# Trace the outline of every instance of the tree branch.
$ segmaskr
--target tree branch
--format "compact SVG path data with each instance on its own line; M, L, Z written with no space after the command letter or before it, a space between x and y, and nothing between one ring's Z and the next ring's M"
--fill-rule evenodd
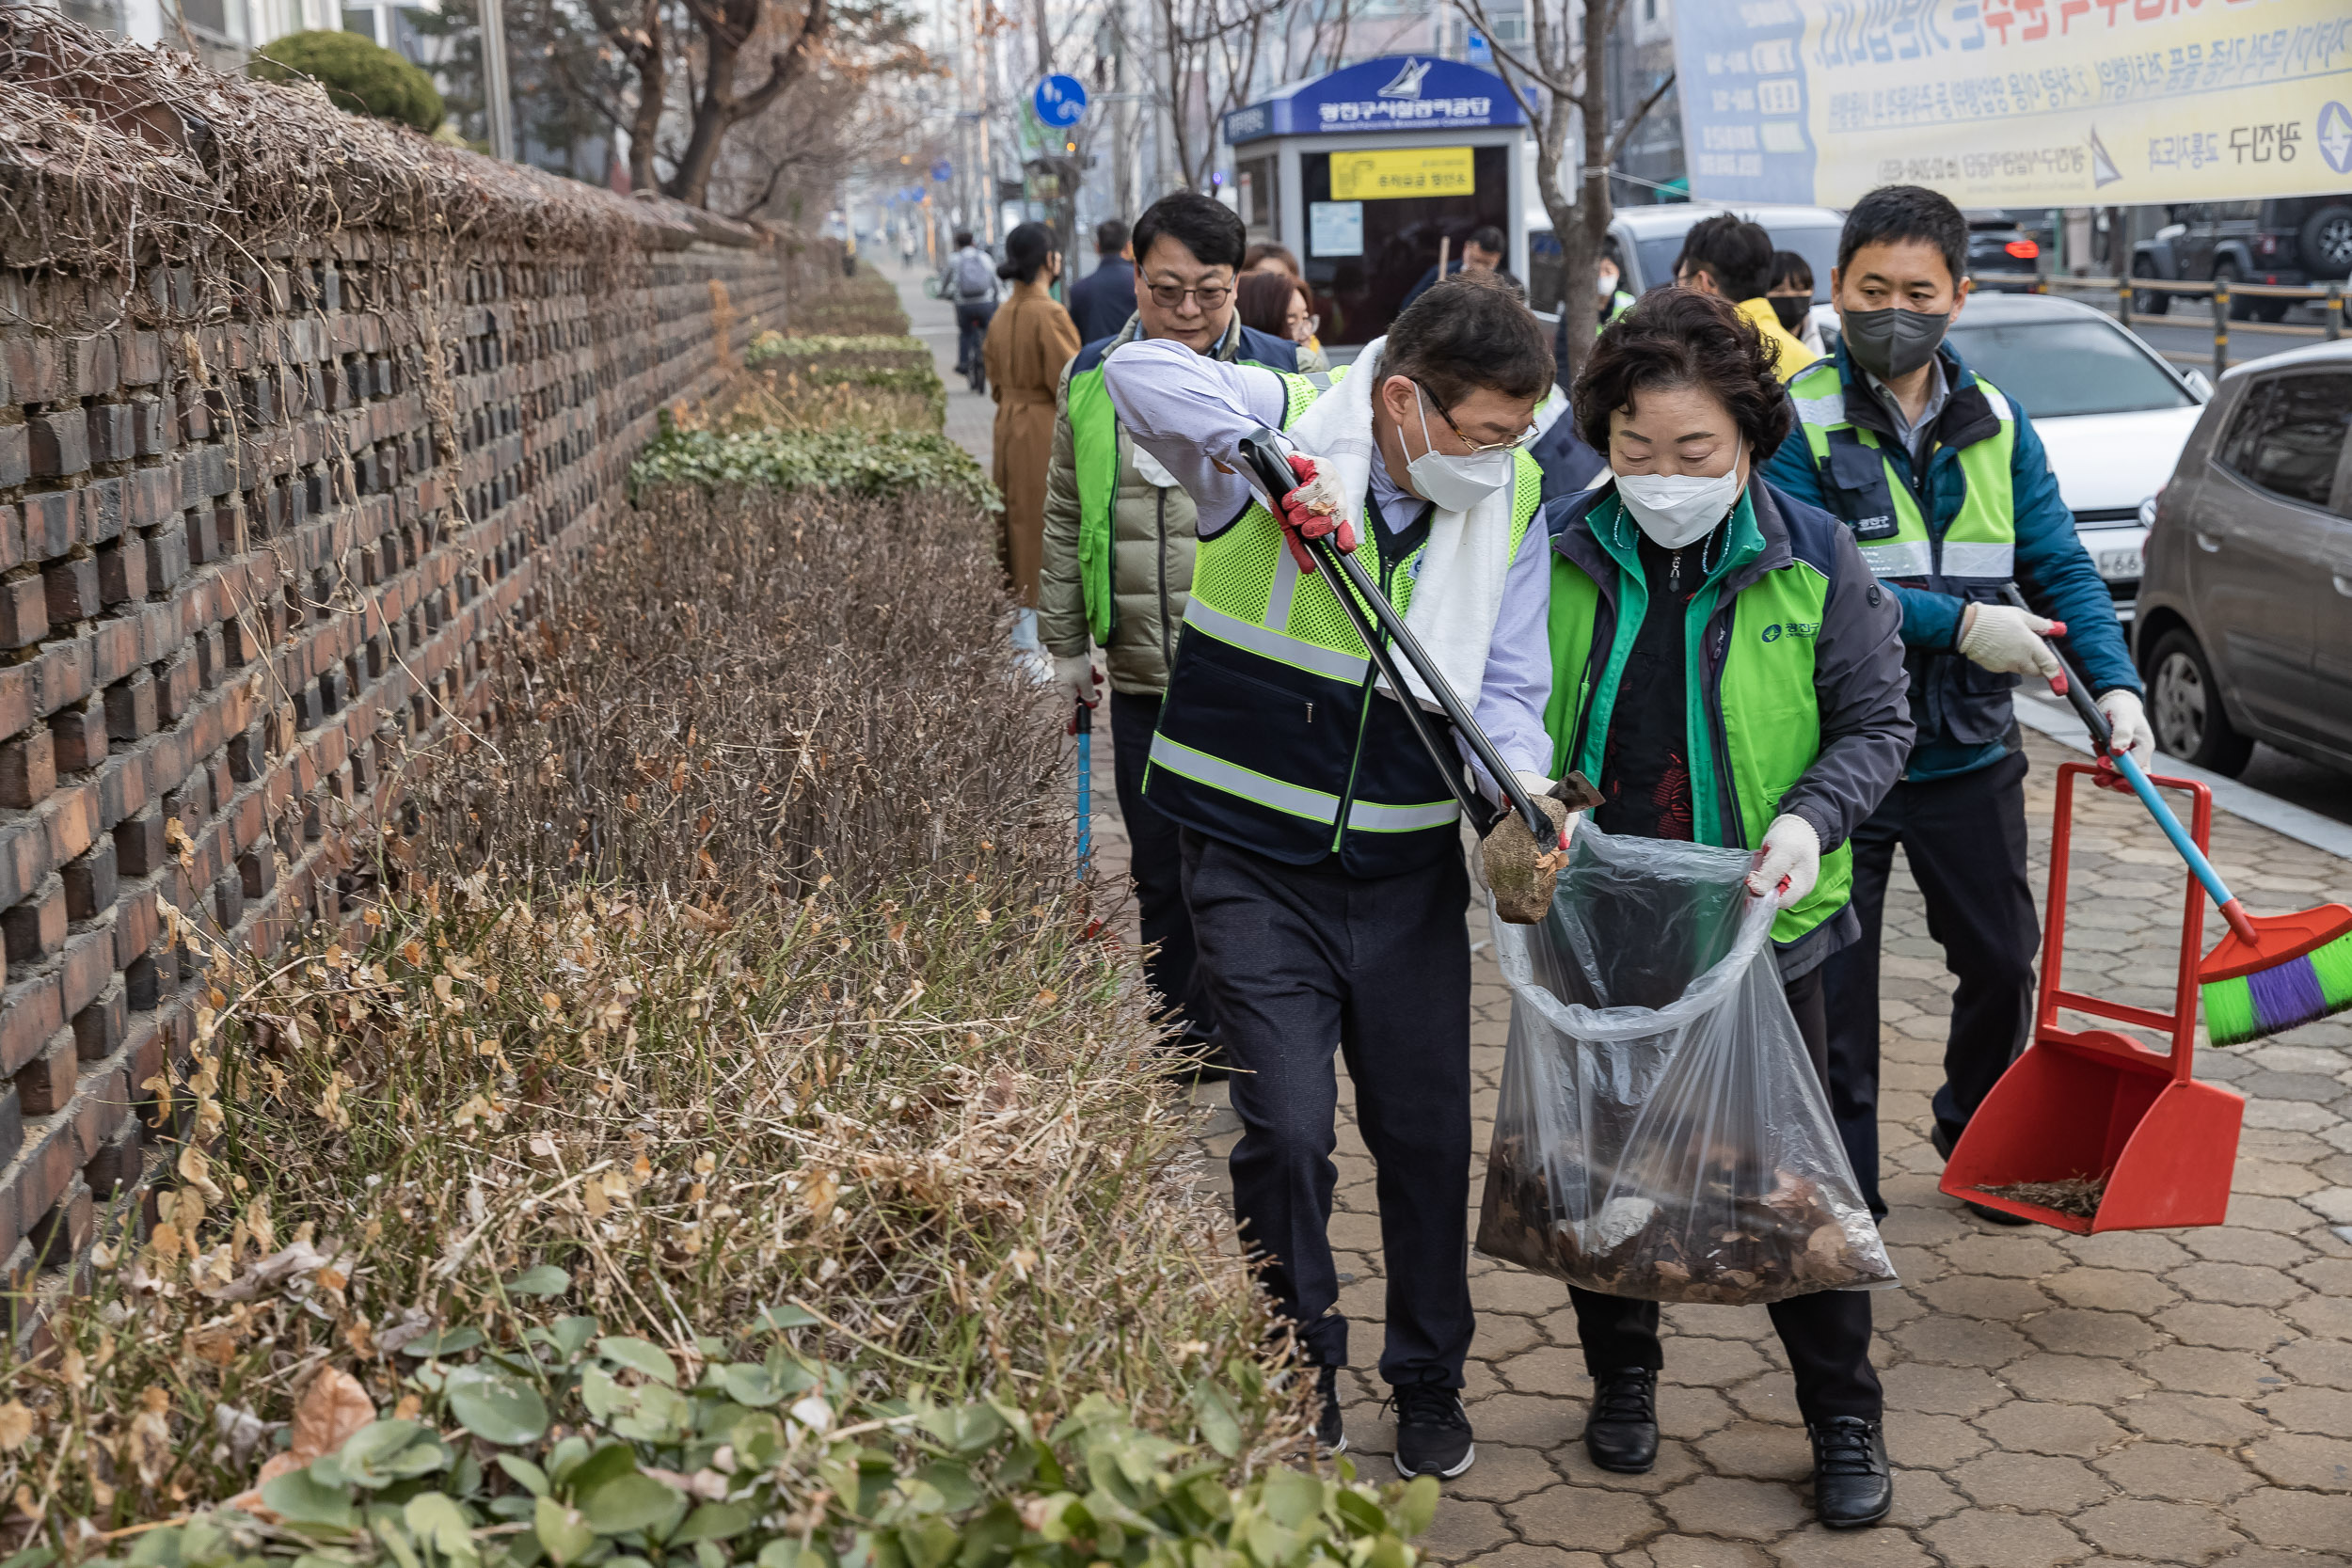
M1609 139L1598 166L1604 169L1612 168L1632 134L1676 82L1677 73L1670 69L1664 76L1632 110Z

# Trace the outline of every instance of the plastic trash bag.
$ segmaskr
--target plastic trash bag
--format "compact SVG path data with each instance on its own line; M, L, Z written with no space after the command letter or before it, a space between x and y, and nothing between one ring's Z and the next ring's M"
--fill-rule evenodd
M1758 1304L1824 1290L1890 1286L1895 1273L1860 1194L1780 984L1769 941L1772 906L1745 893L1745 851L1600 833L1584 824L1543 923L1489 926L1514 1002L1507 1053L1477 1238L1477 1250L1607 1294L1675 1302Z

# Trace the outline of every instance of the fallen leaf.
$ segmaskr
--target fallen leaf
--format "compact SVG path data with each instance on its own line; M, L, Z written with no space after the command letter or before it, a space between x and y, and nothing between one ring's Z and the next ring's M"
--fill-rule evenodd
M376 1410L362 1386L348 1373L332 1367L322 1369L309 1383L294 1412L291 1444L285 1455L294 1461L288 1468L298 1467L337 1449L354 1433L375 1419Z

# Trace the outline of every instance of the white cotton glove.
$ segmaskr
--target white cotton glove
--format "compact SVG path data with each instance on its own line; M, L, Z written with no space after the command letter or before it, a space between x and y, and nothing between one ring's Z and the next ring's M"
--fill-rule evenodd
M1767 828L1763 845L1746 882L1749 893L1756 896L1775 896L1778 907L1788 908L1803 899L1817 885L1821 849L1815 827L1799 816L1785 814L1774 818Z
M2065 624L2049 621L2009 605L1971 602L1963 612L1957 646L1958 652L1986 670L1996 673L2041 676L2048 680L2054 691L2064 692L2065 681L2062 663L2043 640L2045 636L2064 636Z
M2145 770L2153 762L2155 747L2155 739L2139 697L2129 689L2118 689L2100 695L2095 704L2112 730L2111 750L2118 753L2129 753Z
M1081 704L1092 708L1099 701L1100 674L1094 668L1090 655L1054 657L1055 681L1065 705L1073 706Z

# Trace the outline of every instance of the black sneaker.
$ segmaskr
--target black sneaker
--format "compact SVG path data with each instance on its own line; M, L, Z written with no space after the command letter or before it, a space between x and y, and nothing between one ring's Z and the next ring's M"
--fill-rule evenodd
M1815 1509L1820 1523L1831 1528L1853 1528L1883 1520L1892 1507L1892 1481L1881 1423L1853 1417L1839 1417L1807 1428L1814 1453Z
M1981 1220L2007 1227L2021 1227L2035 1223L2026 1217L2010 1212L1963 1200L1963 1207ZM1940 1123L1931 1130L1931 1142L1939 1156L1948 1162L1957 1140L1947 1134Z
M1344 1430L1338 1383L1339 1367L1326 1365L1319 1370L1317 1383L1320 1411L1314 1434L1318 1448L1327 1456L1338 1454L1346 1450L1348 1444Z
M1465 1472L1475 1459L1471 1427L1457 1391L1438 1385L1424 1383L1394 1386L1389 1404L1396 1413L1397 1427L1394 1464L1400 1475L1408 1480L1426 1473L1449 1480Z
M1659 1439L1655 1395L1658 1373L1645 1367L1617 1368L1597 1380L1583 1435L1589 1456L1597 1466L1615 1473L1639 1474L1649 1472L1655 1463Z

